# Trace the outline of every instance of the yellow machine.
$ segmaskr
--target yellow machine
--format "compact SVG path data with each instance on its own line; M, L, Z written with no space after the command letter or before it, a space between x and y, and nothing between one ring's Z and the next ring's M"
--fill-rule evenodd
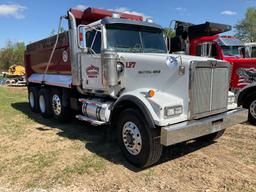
M0 83L0 85L19 86L25 86L26 83L25 78L25 68L23 66L17 65L11 65L13 66L9 67L8 72L2 72L2 74L3 78L1 78Z
M25 68L23 66L17 65L13 65L10 67L9 68L7 75L8 76L24 76L25 74Z

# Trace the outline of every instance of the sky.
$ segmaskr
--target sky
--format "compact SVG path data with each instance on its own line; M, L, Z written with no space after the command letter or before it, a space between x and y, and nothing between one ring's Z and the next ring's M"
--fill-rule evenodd
M248 7L256 7L256 0L184 0L101 0L30 0L0 0L0 48L4 47L7 41L10 40L18 42L23 41L27 44L31 42L36 41L49 36L49 35L54 28L57 32L58 20L61 15L66 15L68 9L76 7L76 8L83 9L87 7L91 7L107 9L124 12L131 12L136 14L140 14L146 17L151 17L155 23L159 24L163 27L168 27L171 20L180 20L198 24L208 21L226 24L234 25L243 18Z

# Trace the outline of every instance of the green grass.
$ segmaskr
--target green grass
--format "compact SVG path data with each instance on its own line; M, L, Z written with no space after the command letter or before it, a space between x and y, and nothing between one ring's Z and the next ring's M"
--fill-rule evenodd
M24 138L29 136L29 127L35 125L36 121L28 116L30 116L29 108L27 101L27 93L25 89L16 89L14 88L0 87L0 153L8 155L9 151L13 152L17 150L15 149L23 146L17 146L20 140L24 142ZM8 175L10 183L14 184L19 181L23 177L29 177L27 184L25 181L24 185L28 187L39 186L42 181L43 176L49 167L53 166L54 162L57 160L59 152L57 151L49 151L51 150L44 152L29 151L19 152L14 156L7 157L6 159L0 159L0 176L4 177ZM5 141L10 141L6 144ZM14 140L16 143L14 144Z
M11 185L18 185L25 189L41 188L46 189L53 187L56 184L71 184L76 177L82 177L85 175L92 175L102 173L106 168L106 160L105 160L97 155L88 155L83 154L84 150L84 145L91 136L91 135L84 131L80 124L64 125L53 121L55 120L47 120L43 118L38 114L31 113L28 105L26 89L1 87L0 85L0 171L0 181L7 179ZM64 151L68 156L68 151L75 152L73 151L82 152L83 155L75 156L71 161L73 162L66 162L61 158L63 155L63 145L66 146ZM47 147L42 151L38 150L34 145L31 150L27 143L33 143L35 146L45 142L41 140L37 144L36 140L41 139L47 137ZM46 127L45 131L35 129L42 126ZM52 129L51 126L55 127L59 127L59 133L57 129ZM95 134L98 140L98 134Z
M97 173L101 172L105 170L105 161L101 158L95 155L89 155L91 156L84 155L84 156L80 158L78 162L75 163L71 166L65 168L63 172L65 174L75 174L84 175L85 173L89 174L92 172L97 172Z
M146 183L150 183L150 182L153 178L155 173L154 168L151 168L149 169L144 173L143 174L144 179Z
M23 177L23 176L28 178L28 180L24 184L26 188L33 188L41 185L41 183L47 183L44 185L49 185L51 182L46 179L45 182L43 176L48 169L54 165L54 163L57 159L59 152L55 151L50 151L50 152L31 154L26 154L18 155L11 159L10 159L0 162L0 175L4 177L6 173L15 173L8 176L9 180L9 182L13 185Z
M21 113L21 111L15 108L18 100L19 103L23 103L27 102L27 95L25 91L15 93L15 94L7 88L5 87L0 87L0 120L1 126L0 131L0 135L4 135L5 136L13 138L11 139L16 139L20 137L24 134L26 130L24 126L24 125L33 123L33 120L29 118L24 114Z
M106 160L96 155L83 155L83 156L79 158L72 164L66 167L51 178L52 182L57 184L66 185L66 186L71 184L74 178L80 177L93 176L103 173L106 169ZM45 188L49 188L49 186L44 186Z

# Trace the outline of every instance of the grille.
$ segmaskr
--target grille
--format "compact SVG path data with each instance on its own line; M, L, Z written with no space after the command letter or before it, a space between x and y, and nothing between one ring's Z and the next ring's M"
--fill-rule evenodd
M228 95L229 85L229 64L225 62L207 61L209 62L192 62L191 69L191 81L190 87L191 101L190 105L191 109L191 118L194 119L200 118L211 115L223 112L227 110Z

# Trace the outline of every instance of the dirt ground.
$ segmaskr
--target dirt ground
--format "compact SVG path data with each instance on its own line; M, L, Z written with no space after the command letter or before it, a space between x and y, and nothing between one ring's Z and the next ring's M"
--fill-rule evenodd
M197 191L201 192L226 191L243 191L251 192L256 191L256 127L248 124L242 124L232 127L216 142L203 143L199 142L184 143L165 148L161 161L156 165L145 170L138 169L126 162L116 143L107 140L105 127L93 127L75 120L69 124L61 124L51 119L43 119L39 114L31 113L28 106L26 88L6 88L0 87L0 191L59 191L63 192L74 191L142 191Z

